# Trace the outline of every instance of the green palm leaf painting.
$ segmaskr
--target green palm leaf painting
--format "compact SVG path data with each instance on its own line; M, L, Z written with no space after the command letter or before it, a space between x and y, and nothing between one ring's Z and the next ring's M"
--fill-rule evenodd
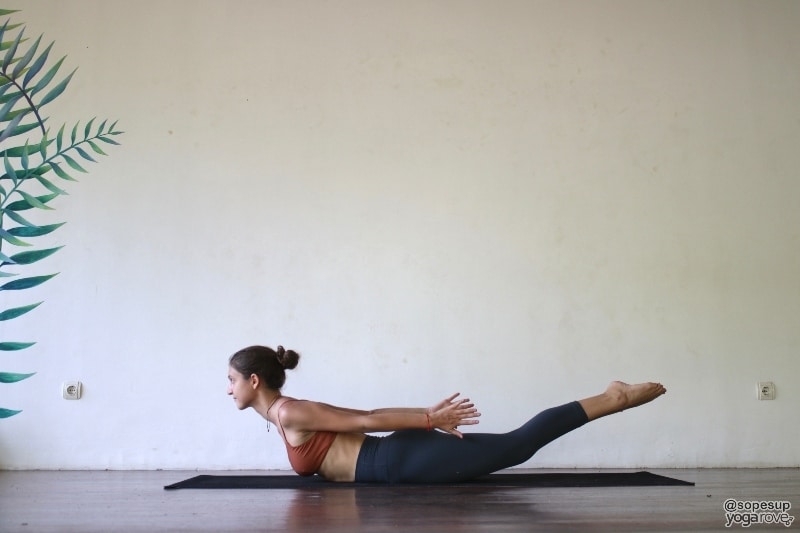
M62 72L65 56L52 63L50 56L54 42L43 48L41 34L34 41L25 36L26 26L11 19L18 10L0 9L0 322L6 322L27 314L43 302L9 304L18 292L40 286L58 274L24 276L25 267L44 260L58 251L62 246L42 248L36 246L36 238L56 231L63 223L41 225L35 222L37 210L54 210L51 201L68 193L61 187L75 181L74 172L87 173L86 166L106 154L100 145L119 145L114 138L123 133L105 119L95 126L96 119L92 118L83 125L61 126L54 134L47 125L49 118L43 115L45 107L64 93L76 71ZM8 340L0 338L0 354L25 350L36 343L31 341ZM16 383L31 377L36 373L0 372L0 384ZM0 407L0 420L19 414L21 410Z

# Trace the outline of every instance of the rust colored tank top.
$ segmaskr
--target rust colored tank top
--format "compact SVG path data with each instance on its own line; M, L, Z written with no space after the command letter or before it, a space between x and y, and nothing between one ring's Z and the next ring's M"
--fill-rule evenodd
M302 476L310 476L316 473L323 462L329 449L338 434L334 432L319 431L314 433L310 439L298 446L291 446L283 436L287 451L290 463L295 472ZM283 435L283 427L280 420L280 414L278 411L277 418L280 425L281 423L281 432ZM286 400L289 401L304 401L302 400Z

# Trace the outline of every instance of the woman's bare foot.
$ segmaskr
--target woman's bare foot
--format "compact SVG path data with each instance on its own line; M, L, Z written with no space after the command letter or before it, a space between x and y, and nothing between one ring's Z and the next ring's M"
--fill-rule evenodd
M590 420L642 405L649 402L666 393L666 389L659 383L649 382L631 385L620 381L614 381L608 387L605 392L599 395L584 399L579 402Z
M666 393L666 389L659 383L646 382L632 385L619 381L613 381L607 389L606 393L617 398L621 405L621 410L632 408L649 402L661 395Z

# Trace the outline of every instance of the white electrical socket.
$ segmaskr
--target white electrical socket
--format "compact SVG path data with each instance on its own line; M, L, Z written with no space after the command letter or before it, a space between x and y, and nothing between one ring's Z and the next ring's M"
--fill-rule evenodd
M62 395L64 399L69 400L79 400L82 395L82 383L79 381L70 381L62 383Z
M775 386L773 382L757 382L757 396L758 400L775 400Z

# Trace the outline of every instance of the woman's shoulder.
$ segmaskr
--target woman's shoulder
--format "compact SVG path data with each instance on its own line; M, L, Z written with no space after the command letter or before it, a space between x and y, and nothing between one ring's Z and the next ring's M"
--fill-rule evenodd
M291 397L282 396L281 398L277 400L276 405L276 410L281 411L286 410L287 406L290 410L294 404L305 401L305 400L295 398Z
M317 405L320 405L318 403L310 400L293 398L294 397L282 397L277 406L277 412L280 414L281 418L289 417L293 414L305 412Z
M325 414L325 404L310 400L291 398L285 398L277 407L277 415L282 427L294 429L309 429L307 426L316 424Z

